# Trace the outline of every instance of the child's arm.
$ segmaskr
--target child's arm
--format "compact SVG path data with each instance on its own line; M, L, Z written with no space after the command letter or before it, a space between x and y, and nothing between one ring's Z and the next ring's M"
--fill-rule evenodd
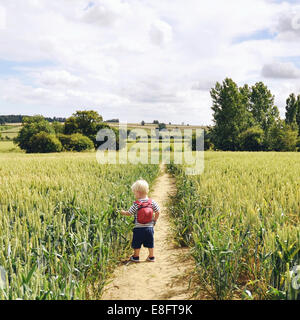
M128 216L132 216L132 214L131 214L127 211L122 210L120 211L121 215Z
M160 213L160 211L157 211L156 210L154 219L155 223L156 223L159 217Z

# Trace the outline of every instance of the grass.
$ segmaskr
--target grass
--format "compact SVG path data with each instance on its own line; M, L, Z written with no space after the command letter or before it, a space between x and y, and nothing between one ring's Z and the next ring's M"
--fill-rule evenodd
M17 136L19 131L21 130L22 126L23 125L15 124L13 125L8 125L0 126L0 134L2 138L3 139L7 141L11 140ZM1 151L1 146L0 148L0 153ZM0 143L2 142L4 141L0 141Z
M15 153L1 153L0 158L0 265L6 270L7 284L5 289L0 291L0 299L47 299L51 300L70 299L94 299L99 298L108 276L115 264L128 253L132 223L130 219L118 215L116 209L121 208L128 208L134 199L129 186L141 176L152 183L159 171L158 165L98 165L95 153L29 154Z
M257 153L205 152L205 169L203 174L198 176L187 176L184 172L184 166L169 165L169 169L176 176L178 191L173 203L172 211L178 243L183 246L190 246L195 260L199 288L213 299L293 299L300 295L291 286L290 271L294 265L300 264L300 194L298 174L300 170L300 153Z
M22 150L11 141L0 141L0 153L6 153L11 152L15 153L16 152L23 152Z

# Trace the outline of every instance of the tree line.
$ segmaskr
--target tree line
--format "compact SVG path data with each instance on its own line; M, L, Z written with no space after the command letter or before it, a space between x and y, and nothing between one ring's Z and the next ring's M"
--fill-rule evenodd
M231 78L227 78L221 83L217 82L214 88L211 89L210 93L212 100L213 120L214 124L205 133L205 149L221 150L228 151L297 151L300 146L300 95L290 94L286 102L286 118L281 120L278 108L274 104L274 96L263 82L259 82L250 87L246 83L243 87L239 87Z
M17 137L12 141L28 153L44 153L68 151L75 151L79 152L92 149L97 148L104 142L98 142L96 136L99 130L104 129L110 129L114 131L117 141L116 146L118 150L119 130L115 128L110 128L110 126L104 123L102 116L95 111L90 110L88 111L78 111L68 118L63 123L56 121L50 123L47 119L40 115L27 117L23 117L22 122L22 128L19 132Z
M29 117L25 115L0 115L0 125L3 125L7 123L22 123L23 119L27 117ZM66 120L66 118L58 117L45 117L44 119L48 121L49 122L65 122Z

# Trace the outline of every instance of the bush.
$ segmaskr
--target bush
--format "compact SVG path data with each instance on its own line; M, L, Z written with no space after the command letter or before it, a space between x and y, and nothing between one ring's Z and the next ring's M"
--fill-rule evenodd
M54 134L50 134L46 132L39 132L31 137L29 141L30 149L31 150L26 152L31 153L42 153L61 152L63 149L62 145L61 143Z
M61 143L65 151L75 151L79 152L87 150L90 150L94 148L94 143L87 137L81 134L77 133L72 135L58 134L57 136Z
M102 130L103 130L102 134L105 135L104 140L102 135L98 136L100 135L97 134L94 144L95 144L95 148L97 149L105 143L105 147L104 146L101 148L107 148L105 149L112 150L120 150L124 148L126 143L127 137L130 133L130 130L125 131L125 130L112 127L108 127L103 126L98 128Z
M240 150L245 151L262 151L264 148L264 131L259 127L253 127L246 130L239 135L238 140L239 140Z
M271 127L267 135L267 137L266 142L269 150L280 151L297 151L298 137L298 131L290 125L286 124L284 121L280 120L280 121Z
M28 117L24 117L23 120L23 126L18 135L15 139L14 137L14 143L16 143L21 149L26 151L28 153L36 152L34 147L30 141L33 136L41 132L47 133L49 134L53 134L55 133L53 128L49 122L45 120L43 116L36 115L38 116Z
M54 121L52 124L52 126L56 134L63 133L64 133L64 124L60 123L61 122Z
M203 133L204 135L204 150L213 150L214 148L214 146L211 140L211 131L210 133L209 129L204 129ZM195 151L196 151L196 143L197 139L203 138L201 136L197 136L197 138L195 133L193 133L192 138L192 150Z
M166 129L167 129L167 127L165 123L159 123L158 130L159 128L159 131Z

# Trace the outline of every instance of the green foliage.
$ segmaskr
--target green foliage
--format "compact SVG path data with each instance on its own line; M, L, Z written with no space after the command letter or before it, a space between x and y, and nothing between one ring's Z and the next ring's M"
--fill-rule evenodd
M258 82L250 88L247 84L240 88L230 79L226 78L221 85L218 81L215 87L211 91L211 96L213 100L213 104L212 108L215 125L211 131L211 139L216 149L236 151L240 150L243 151L296 151L300 143L298 136L300 132L300 94L297 98L292 93L287 100L286 115L285 125L280 118L278 109L274 104L274 97L271 92L263 82Z
M95 148L98 149L101 145L103 149L104 147L104 143L107 150L119 150L123 148L124 148L127 137L127 133L129 136L130 130L127 130L127 132L123 131L125 130L119 130L118 128L110 127L106 125L100 125L98 127L99 131L100 129L104 131L102 132L107 134L106 135L103 140L103 136L100 140L99 134L97 137L96 135Z
M239 135L239 140L240 150L245 151L262 151L264 148L264 132L261 128L256 126L257 127L252 127L246 130Z
M69 134L80 133L88 137L95 143L95 138L98 131L100 129L104 126L102 115L101 117L98 113L98 112L91 110L87 111L78 111L66 120L65 125L65 134Z
M253 86L251 87L250 100L250 111L254 119L256 125L260 126L265 132L279 119L279 113L278 109L274 104L274 97L271 92L262 82L258 82Z
M55 133L54 129L49 122L45 120L43 116L37 115L38 116L28 117L24 117L23 120L23 126L21 130L19 131L18 136L14 138L14 143L16 143L21 149L26 151L26 152L30 153L34 152L35 146L33 146L31 142L31 138L35 135L41 132L44 132L49 134L53 134Z
M0 123L21 123L25 120L23 119L30 116L22 115L0 115ZM65 118L57 117L52 117L54 118L49 117L45 117L45 120L49 122L55 122L53 121L64 122L65 120Z
M65 151L75 151L82 152L80 151L90 150L94 148L94 145L92 141L87 137L81 134L77 133L72 135L58 134L57 136L61 143Z
M214 146L211 140L211 129L209 128L203 130L204 137L204 150L213 150L214 148ZM192 138L192 151L196 151L196 146L197 148L196 141L198 139L200 139L200 137L196 137L196 135L197 134L193 133Z
M45 155L8 154L0 158L1 173L0 178L0 207L1 211L0 220L1 231L0 236L0 265L6 270L9 286L4 290L0 290L0 299L11 300L21 299L26 300L72 300L100 299L102 291L114 266L129 254L133 218L120 216L116 209L128 209L134 200L130 187L134 181L142 177L151 185L159 170L158 165L99 165L95 160L95 154L60 153L52 157Z
M286 123L290 125L294 128L298 130L300 136L300 95L296 98L295 94L291 93L286 102Z
M282 151L297 151L298 137L298 131L291 125L286 124L284 120L280 120L276 122L278 123L273 124L273 125L269 130L266 137L266 142L265 142L269 150Z
M56 121L52 123L53 128L56 134L62 133L60 134L64 133L64 124L63 124L60 122Z
M191 252L196 264L197 280L197 286L201 293L205 292L208 296L214 299L295 299L299 298L300 290L291 290L290 270L296 265L300 265L300 212L299 205L300 197L297 172L300 170L299 153L279 153L205 152L205 169L203 174L198 176L189 176L185 174L185 166L170 164L169 169L176 178L177 192L170 207L177 243L183 246L191 246Z
M159 123L158 128L159 131L166 129L167 129L167 127L165 123Z
M44 153L61 152L63 148L61 143L58 139L54 134L50 134L42 131L32 136L29 141L30 149L31 150L26 152L30 153Z
M238 150L239 145L238 142L238 135L249 127L249 118L251 115L247 107L246 100L244 96L246 89L239 89L235 82L231 79L227 78L221 84L217 82L215 87L211 91L211 95L213 102L212 110L214 111L213 116L215 125L212 129L212 141L217 149L226 150Z

